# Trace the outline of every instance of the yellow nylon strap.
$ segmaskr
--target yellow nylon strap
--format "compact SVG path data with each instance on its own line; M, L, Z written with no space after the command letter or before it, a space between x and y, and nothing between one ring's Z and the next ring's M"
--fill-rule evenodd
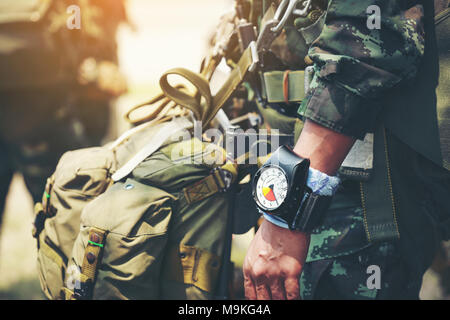
M272 154L271 153L265 156L259 157L257 159L257 164L259 168L261 167L268 161Z
M184 188L183 191L186 199L189 204L200 201L213 195L220 191L217 185L213 176L210 175L205 178L188 187Z
M81 281L84 282L91 280L93 284L95 280L96 273L99 260L101 257L101 252L102 252L106 235L105 231L95 228L91 228L89 234L89 238L88 243L86 247L83 261L81 271L82 275Z
M205 199L217 193L226 187L225 182L219 172L220 171L213 171L213 173L192 185L185 188L183 190L185 197L189 205L190 204ZM232 183L235 181L238 173L236 165L230 162L228 162L220 168L229 172L233 175Z
M240 59L236 67L234 68L221 88L213 98L213 103L212 107L208 109L209 112L205 120L207 124L214 118L217 113L231 96L243 81L249 69L253 62L251 47L250 47L245 50Z
M36 203L34 207L34 212L36 216L38 214L45 211L44 210L42 203Z
M170 247L168 250L163 270L163 277L168 280L194 285L202 290L209 292L213 292L215 289L221 264L220 257L206 250L201 249L191 246L189 246L182 244Z
M159 119L163 116L170 115L177 106L177 104L169 98L162 92L150 100L144 103L135 106L129 109L124 115L125 120L131 124L137 124L148 121ZM188 92L187 88L182 84L177 84L174 88L181 91ZM175 111L176 115L179 115L180 111ZM132 116L134 112L136 115Z
M174 101L179 105L191 110L194 114L197 120L204 121L204 117L211 104L212 98L209 83L206 78L199 74L183 68L174 68L164 73L160 79L160 84L161 88L167 97ZM198 93L205 101L205 105L201 104L197 98L173 86L169 83L168 78L171 75L177 75L187 80L197 89Z
M200 73L209 81L210 81L218 64L219 64L221 59L214 57L209 56L203 59Z
M202 75L183 68L178 68L172 69L164 73L160 80L160 84L161 88L167 97L174 101L178 104L192 111L197 119L202 121L203 128L205 128L215 116L232 94L243 81L249 69L253 62L250 46L244 52L235 68L231 72L227 80L222 86L216 95L212 97L208 80ZM197 92L195 95L191 95L182 90L178 89L168 83L168 75L176 75L180 76L192 84L196 88Z
M237 166L236 164L229 161L227 161L221 168L221 169L229 171L233 176L233 183L237 177L238 173Z
M65 287L64 286L62 290L63 292L63 296L60 298L63 298L65 300L76 300L75 295L74 297L74 292L69 289Z

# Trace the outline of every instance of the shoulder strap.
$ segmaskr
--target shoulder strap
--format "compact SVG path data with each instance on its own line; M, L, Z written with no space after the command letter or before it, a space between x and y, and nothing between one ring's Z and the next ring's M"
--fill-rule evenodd
M400 237L397 221L397 213L395 200L392 185L391 169L388 148L388 140L386 134L386 130L383 126L379 126L375 132L374 137L374 170L378 173L373 175L369 181L360 182L361 199L363 210L365 228L367 237L370 242L398 238Z
M149 156L159 149L168 139L178 132L188 128L192 126L192 122L184 118L174 118L172 121L160 124L157 134L153 135L147 145L143 148L133 157L124 165L113 174L111 178L115 181L118 181L129 175L137 166Z
M174 101L178 104L192 111L197 119L202 121L203 128L207 127L210 122L243 81L253 63L252 48L250 47L245 50L238 63L229 75L226 81L219 90L215 96L212 96L210 86L208 80L202 75L183 68L172 69L163 74L160 80L160 84L161 88L167 97ZM183 78L197 89L197 95L190 95L184 91L173 86L168 82L168 77L172 75L176 75Z

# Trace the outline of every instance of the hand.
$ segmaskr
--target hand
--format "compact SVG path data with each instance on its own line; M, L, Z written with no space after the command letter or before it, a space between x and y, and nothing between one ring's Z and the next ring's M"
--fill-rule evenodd
M296 300L300 299L300 293L299 280L308 250L310 238L309 234L284 229L264 220L249 247L244 263L243 271L244 273L244 285L246 298L252 300L286 300Z

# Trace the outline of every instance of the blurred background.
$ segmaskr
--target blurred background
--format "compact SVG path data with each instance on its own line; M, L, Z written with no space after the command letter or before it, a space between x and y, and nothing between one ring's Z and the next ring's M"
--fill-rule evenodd
M184 67L195 71L199 69L201 60L207 49L208 38L212 35L220 17L232 8L232 0L159 0L127 0L126 5L127 15L129 23L120 25L116 31L117 47L117 55L109 60L117 63L122 78L118 78L117 83L109 86L109 90L113 92L105 99L108 112L106 127L102 132L98 133L92 144L108 141L127 129L127 125L123 119L123 113L128 108L151 98L158 89L158 81L161 74L172 67ZM0 299L43 299L36 270L36 242L31 233L33 218L33 197L27 190L22 173L14 173L7 195L0 235ZM426 274L421 297L427 299L439 299L444 297L435 274L431 271ZM246 248L251 238L251 233L234 239L232 257L238 270L240 269ZM84 85L89 82L89 74L93 64L99 67L99 63L87 58L82 61L81 68L84 70L80 82ZM89 128L89 121L96 116L86 112L85 117ZM123 81L127 83L128 91L122 90Z

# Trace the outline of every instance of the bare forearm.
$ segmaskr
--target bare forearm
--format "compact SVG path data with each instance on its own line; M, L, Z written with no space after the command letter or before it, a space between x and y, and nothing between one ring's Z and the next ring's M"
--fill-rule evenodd
M329 175L335 175L354 143L355 142L355 138L338 133L309 120L307 120L299 139L296 144L294 150L300 157L310 159L311 163L311 167Z

